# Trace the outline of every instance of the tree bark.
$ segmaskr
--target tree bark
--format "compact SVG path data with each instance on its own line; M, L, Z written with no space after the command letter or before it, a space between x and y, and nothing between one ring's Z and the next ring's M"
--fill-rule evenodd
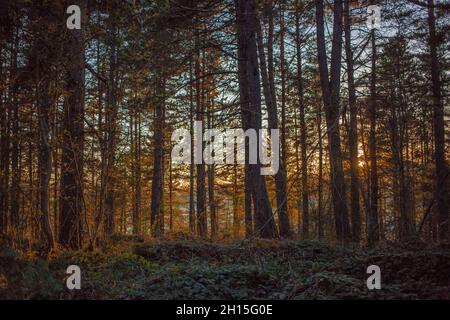
M252 128L258 131L261 127L261 103L259 73L255 32L256 32L255 20L256 10L254 0L235 0L236 10L237 35L238 47L238 61L241 113L242 122L244 130ZM254 204L255 230L256 235L265 238L273 238L277 236L276 226L273 218L272 211L268 196L264 176L260 175L261 164L259 161L255 164L250 164L246 163L251 184L252 194Z
M308 181L307 158L307 139L305 115L304 90L303 78L302 61L301 45L300 22L300 5L297 1L296 18L295 16L296 24L296 38L297 64L297 76L298 98L300 119L300 136L301 158L301 200L302 206L301 235L302 239L309 239L309 204Z
M369 193L370 197L367 223L368 227L367 241L369 246L373 246L377 244L379 240L379 236L378 205L378 181L377 158L376 131L376 121L377 117L376 110L377 97L376 88L376 63L377 55L376 46L375 31L374 28L371 32L372 55L371 60L372 68L371 72L370 89L369 111L370 123L369 143L370 165L370 180Z
M206 238L207 234L207 223L206 200L206 173L204 161L201 158L201 163L196 163L196 197L197 231L199 237ZM203 81L200 79L204 72L202 64L202 52L200 48L199 35L196 33L196 54L195 58L194 69L196 79L196 121L202 121L202 127L201 132L196 133L197 144L201 145L201 150L196 150L197 154L203 158L204 143L203 138L203 130L204 110Z
M435 196L437 200L438 222L439 241L444 241L448 240L450 227L449 218L449 206L450 182L448 164L445 155L445 135L444 112L442 101L441 85L440 74L441 70L437 52L438 46L438 39L436 33L435 5L434 0L428 0L429 43L430 49L432 85L433 103L434 148L435 166Z
M190 144L190 163L189 186L189 231L191 235L195 235L195 227L196 225L195 220L194 193L194 176L195 172L194 155L194 98L193 87L192 80L193 82L192 67L192 59L189 68L189 78L190 84L189 88L190 110L189 108L190 130L190 137L191 135Z
M73 249L78 249L82 247L81 218L83 207L83 161L84 139L84 95L85 65L84 42L84 28L79 29L67 30L65 48L67 53L66 60L67 69L66 80L66 89L68 94L64 109L64 114L62 140L61 190L60 194L59 235L58 239L59 243L66 247ZM82 25L86 22L87 0L78 0L71 3L78 5L81 9Z
M20 180L19 157L20 140L19 131L19 120L18 91L18 85L19 87L17 68L18 59L19 39L17 32L15 32L13 36L13 41L11 54L10 75L10 88L9 95L11 107L11 145L10 149L11 157L11 166L10 213L12 233L16 241L20 241L20 219L19 214L21 193L20 190Z
M350 240L350 231L346 199L346 188L342 163L342 155L339 128L340 108L339 101L341 60L342 50L342 0L334 0L334 15L330 78L327 63L324 26L324 7L323 0L316 0L317 45L320 77L326 118L328 138L328 144L330 160L330 181L337 239L339 242L346 242Z
M105 117L106 131L106 150L105 158L106 162L105 181L105 205L104 226L105 238L108 239L115 233L115 213L116 181L115 169L116 155L117 116L118 112L117 97L117 70L118 52L116 36L117 36L117 28L115 20L116 18L111 9L110 16L108 22L110 31L109 40L110 51L109 62L109 69L106 113Z
M3 92L3 86L1 86L1 106L3 111L0 114L0 234L8 234L8 226L9 222L8 217L9 210L8 209L9 193L10 157L10 140L11 128L10 124L12 111L11 106L8 102ZM7 76L3 74L3 65L4 61L0 60L1 76L1 80L6 83ZM3 39L0 39L1 48L0 53L3 49ZM2 59L3 55L0 55L0 59ZM8 85L12 85L10 80Z
M211 163L208 167L208 198L210 214L211 228L211 238L214 239L217 237L218 230L217 215L216 208L214 187L215 173L215 165ZM213 130L214 126L214 118L213 114L214 110L214 104L213 106L214 100L212 99L208 103L208 127ZM214 139L210 142L213 143ZM211 155L214 156L214 153Z
M360 242L361 234L361 222L359 184L358 161L358 146L357 123L357 115L356 92L355 88L353 52L351 46L351 29L350 0L345 0L344 5L344 18L345 40L345 47L347 63L347 77L349 101L350 123L348 142L349 143L350 163L350 175L351 180L350 184L351 204L351 216L352 240L356 243Z
M263 92L268 114L268 121L269 129L278 129L278 122L276 101L274 88L273 69L273 23L272 3L269 4L269 26L270 40L268 44L271 59L268 60L270 77L268 74L264 49L263 38L260 22L256 20L256 31L261 77L263 88ZM291 232L290 223L287 208L286 175L283 157L280 160L279 170L275 174L275 181L277 205L278 209L277 209L280 225L280 235L283 237L291 237Z
M165 119L164 120L165 98L165 79L156 79L156 96L154 124L154 162L152 182L151 205L151 229L154 236L162 236L163 234L162 224L163 218L163 206L162 204L164 188L164 174L163 170L164 152L164 140L163 131Z
M317 216L317 239L322 240L324 236L323 219L323 153L322 130L322 112L321 103L318 103L317 118L317 122L319 142L318 141L319 147L319 162L318 167L319 165L318 172L318 195Z

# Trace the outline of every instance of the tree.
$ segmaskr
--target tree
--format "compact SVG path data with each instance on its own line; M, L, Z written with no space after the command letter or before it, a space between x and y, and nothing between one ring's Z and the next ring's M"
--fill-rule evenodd
M436 33L435 4L433 0L428 0L428 14L429 36L430 58L433 104L433 124L434 130L435 160L435 173L436 175L435 190L437 202L437 207L439 214L439 237L441 241L448 240L450 227L449 218L449 203L448 205L450 191L449 186L449 173L448 166L445 155L445 136L444 113L442 102L441 84L440 75L441 71L437 52L438 44L438 39Z
M55 6L36 5L34 9L33 23L36 34L36 38L34 46L34 54L36 81L36 85L37 99L36 104L38 116L39 129L38 156L39 180L39 215L40 235L41 239L45 244L47 251L53 246L53 237L49 220L49 184L51 176L51 157L50 134L50 111L51 107L50 88L50 80L51 71L53 66L47 62L51 60L54 49L52 45L56 38L54 33L45 32L51 28L51 20L49 17L49 12L54 12ZM46 43L47 50L43 50L41 44L42 42Z
M241 117L244 130L253 129L258 131L261 127L261 110L260 83L259 78L256 39L255 35L256 31L256 10L254 1L235 0L237 32L238 52L239 86L240 90ZM255 231L256 235L266 238L272 238L277 235L275 223L273 217L271 208L267 193L265 179L260 173L261 165L258 159L257 164L250 164L246 162L251 188L254 207L255 227ZM248 149L248 143L246 143L246 149Z
M154 235L159 236L163 236L163 222L164 216L163 205L164 175L163 171L164 153L164 138L163 131L165 119L164 120L165 98L165 91L166 83L163 75L156 79L155 90L156 96L154 124L154 159L152 183L151 206L151 229Z
M276 95L274 77L273 48L273 3L270 2L267 9L269 13L268 15L269 23L268 50L268 69L267 69L264 49L263 38L260 22L256 20L256 34L257 38L259 59L264 97L267 108L269 129L278 130L278 121ZM290 223L287 208L286 178L285 159L282 155L279 166L279 170L275 174L275 178L277 205L277 209L280 225L280 235L283 237L291 237ZM286 136L282 134L282 146ZM282 47L284 47L284 38L281 39ZM285 109L285 103L282 103L282 109ZM285 91L284 85L282 91ZM284 56L283 49L281 51Z
M369 246L374 246L379 240L378 202L378 181L377 158L376 127L377 112L376 109L377 103L376 80L376 67L377 53L375 33L375 29L372 29L370 34L372 50L371 61L370 97L369 102L370 131L369 142L370 164L370 200L369 202L370 206L368 211L367 226L367 238Z
M102 163L104 170L102 177L102 190L104 190L101 200L104 204L105 211L104 214L104 235L107 240L114 234L115 228L115 208L116 186L116 176L115 172L116 164L117 124L118 105L117 100L118 82L117 84L118 52L117 35L118 31L117 22L117 16L111 7L109 9L108 25L109 33L108 39L109 49L109 65L107 97L105 115L105 135L104 148L102 158Z
M309 239L309 203L308 180L307 150L307 131L305 118L306 116L306 112L304 94L303 72L302 65L302 41L300 31L300 5L297 0L296 5L297 5L295 19L295 40L296 44L297 66L298 95L300 120L300 137L301 159L301 192L302 214L302 229L301 235L303 239Z
M203 139L203 123L205 110L204 101L204 86L201 78L204 72L204 64L202 64L202 56L204 53L200 48L199 30L196 30L195 45L196 52L194 65L196 81L195 85L196 97L196 121L200 121L202 125L195 134L195 138L202 148L199 150L195 150L197 158L203 159L204 142ZM207 234L207 223L206 200L206 173L204 161L201 159L201 163L197 163L196 168L196 198L197 228L198 235L203 238L205 238ZM199 139L201 143L198 142Z
M343 9L341 0L334 0L334 15L330 75L328 71L324 27L324 7L323 0L316 0L317 47L320 78L326 118L330 161L330 184L335 220L336 232L338 241L345 242L350 239L350 232L346 198L346 190L342 162L342 155L339 129L340 107L339 103L340 93L340 77L342 46L342 17Z
M83 207L83 168L84 132L84 83L85 79L84 28L77 29L66 30L65 38L66 86L67 95L64 107L62 142L61 175L60 196L59 227L58 242L64 246L73 249L80 249L82 245L81 222ZM71 3L78 5L81 10L81 22L83 26L86 21L87 0L78 0Z
M353 52L351 44L352 35L351 34L351 27L350 0L345 0L344 5L344 18L345 40L345 47L347 67L347 77L349 102L350 126L348 134L349 138L348 138L350 158L350 172L351 180L350 184L351 204L351 214L352 240L357 243L360 241L361 233L360 200L359 189L358 156L357 116L357 106L354 73L354 61Z

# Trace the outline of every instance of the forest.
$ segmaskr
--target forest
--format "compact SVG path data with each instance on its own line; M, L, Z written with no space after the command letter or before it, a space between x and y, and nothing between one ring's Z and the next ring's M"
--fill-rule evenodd
M0 299L450 299L449 129L450 125L450 2L431 0L2 0L0 4ZM377 264L382 272L382 290L368 290L366 267ZM81 266L82 290L66 289L67 266ZM221 131L244 135L230 140Z

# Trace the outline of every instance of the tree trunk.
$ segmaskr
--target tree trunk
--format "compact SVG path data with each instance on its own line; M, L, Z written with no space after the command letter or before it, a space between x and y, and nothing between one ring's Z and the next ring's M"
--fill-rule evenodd
M323 153L322 130L321 126L322 124L322 112L321 103L318 103L317 117L317 121L319 142L318 141L319 147L318 182L318 194L317 217L317 236L319 240L322 240L324 236L323 219Z
M162 236L163 232L161 223L163 220L163 206L162 204L164 188L164 174L163 170L164 152L164 141L163 130L164 126L165 92L165 79L156 79L156 96L154 126L154 162L152 183L151 204L151 229L154 236Z
M335 221L337 240L341 242L346 242L350 240L350 232L346 199L346 189L342 161L342 155L339 129L340 109L339 101L342 40L342 0L334 0L334 11L333 34L331 60L331 75L330 79L327 63L324 24L324 9L323 0L316 0L317 45L320 77L326 118L328 138L330 162L330 182Z
M1 85L1 106L4 111L0 112L0 234L7 234L9 226L8 214L9 212L9 187L10 165L9 167L11 153L10 152L11 116L12 113L11 106L7 101L6 96L3 91L5 89ZM2 81L6 83L7 76L1 73ZM4 61L0 60L0 66L3 70ZM0 39L1 43L3 50L3 39ZM9 84L11 87L11 79L9 79ZM0 59L3 57L0 54Z
M270 76L268 76L263 41L263 36L259 20L256 23L256 30L261 76L264 96L268 114L268 119L269 129L278 129L278 125L276 101L274 88L273 69L273 40L270 40L268 44L270 53L269 66L269 70ZM281 159L278 172L275 173L276 196L278 209L277 209L280 225L280 235L284 237L291 237L290 223L287 211L286 173L283 159ZM273 17L271 12L269 15L270 24L269 33L273 33ZM273 39L273 34L269 35L269 39ZM272 13L272 7L268 8Z
M292 237L288 210L287 207L287 173L286 128L286 79L285 56L285 34L284 11L282 1L280 4L280 64L281 86L281 136L280 134L281 142L280 144L281 148L281 156L279 169L275 177L277 194L277 209L279 217L279 228L281 237ZM273 96L273 105L276 111L276 100ZM274 83L271 87L275 88ZM274 88L271 92L275 92Z
M190 144L190 162L189 185L189 231L191 235L195 235L195 218L194 195L194 176L195 172L194 153L194 98L193 87L192 80L193 82L192 67L192 59L189 68L189 79L190 83L189 88L189 95L190 107L189 111L190 127L190 135L191 139Z
M133 153L134 156L132 169L133 183L133 210L132 219L133 229L133 233L137 235L141 233L140 222L141 193L141 129L140 112L135 107L131 116L130 130L132 142L131 144L134 152Z
M309 239L309 205L308 182L307 157L307 139L305 115L304 90L303 81L302 60L301 45L300 22L300 11L299 4L297 1L296 18L296 38L297 66L298 96L300 119L300 136L301 158L301 189L302 217L301 223L302 227L301 237L304 239Z
M208 167L208 197L210 214L211 228L211 238L214 239L217 237L218 229L216 212L216 208L214 188L215 168L214 164L210 164ZM213 115L214 109L214 101L212 98L208 105L208 114L207 112L208 120L208 128L213 129L214 127L214 119ZM213 140L209 143L214 143L214 138ZM214 156L214 151L211 155Z
M356 92L355 88L353 52L351 46L351 29L350 0L345 0L344 5L344 18L345 40L345 45L347 64L347 72L350 119L350 124L348 141L349 145L350 161L350 170L351 180L350 184L351 204L351 214L352 240L356 243L360 242L361 234L361 225L359 184L358 161L358 146L357 123L357 115Z
M435 159L435 196L437 200L438 222L439 241L444 241L448 240L450 227L449 220L449 206L450 182L448 164L445 155L445 136L444 113L442 102L441 84L440 75L440 67L437 50L438 46L438 39L436 34L435 7L434 0L428 0L428 11L429 37L431 67L433 103L433 125L434 129Z
M252 191L251 183L250 172L246 167L244 170L244 204L245 218L244 216L245 222L245 238L248 239L252 237L253 236L254 228L254 218L252 214Z
M368 232L367 237L368 245L373 246L377 244L379 240L378 202L378 183L377 160L376 131L376 121L377 117L376 112L376 105L377 101L376 90L376 61L377 57L376 46L375 32L374 28L371 32L372 54L371 61L372 65L370 85L369 115L370 119L369 147L370 159L370 182L369 193L370 197L367 223L368 227L367 228Z
M66 45L65 51L67 52L66 61L67 69L66 80L67 100L64 107L64 114L62 139L61 180L59 230L60 230L58 240L64 246L73 249L78 249L82 247L81 218L83 207L83 160L84 138L84 95L85 65L84 42L84 28L79 29L67 30ZM87 0L78 0L71 3L77 5L81 8L82 24L86 22Z
M199 131L195 133L195 137L197 145L200 145L200 150L196 150L197 157L201 159L201 163L196 163L196 169L197 173L196 178L196 200L197 228L198 236L205 239L207 235L207 223L206 200L206 189L205 185L206 179L206 174L205 165L203 159L203 152L205 144L204 145L203 136L204 104L203 83L200 79L203 74L201 59L202 58L202 54L199 41L200 41L198 33L196 35L196 52L194 68L195 68L196 88L196 121L200 121L202 124L202 128L198 128Z
M11 155L11 167L10 212L12 233L16 241L20 241L20 236L21 230L19 230L20 224L20 219L19 214L21 193L20 188L19 150L20 143L19 130L19 108L17 98L17 90L19 85L18 81L17 66L19 43L19 38L16 32L13 37L14 38L12 46L10 72L10 90L9 95L11 107L11 145L10 149Z
M39 185L39 237L41 241L45 242L46 250L49 251L53 246L53 238L49 218L50 211L49 202L49 183L51 176L51 148L49 140L50 138L50 111L51 107L50 90L50 79L51 69L48 63L48 51L42 51L41 41L46 41L47 43L51 40L47 31L48 25L48 7L40 5L36 9L36 24L35 29L38 37L34 44L35 55L36 93L37 100L36 102L38 117L38 130L39 134L38 139L38 163Z
M236 0L236 21L237 25L239 82L241 111L242 122L244 130L252 128L257 131L261 128L261 103L256 40L255 34L256 28L256 10L254 0ZM255 216L255 234L264 238L273 238L277 236L276 226L273 218L272 211L267 192L265 180L260 171L261 164L258 160L256 164L250 164L246 163L251 184ZM246 143L246 148L248 147L248 143Z
M51 175L51 150L49 140L50 136L49 117L50 106L49 87L50 83L48 77L49 73L44 71L42 75L39 73L38 83L41 84L37 86L38 96L37 106L39 121L39 148L38 157L39 179L39 206L40 210L39 221L40 226L41 240L45 241L48 251L53 245L53 239L49 221L49 183ZM38 64L42 64L41 60Z
M170 232L173 232L173 175L172 162L171 153L169 153L169 228Z
M106 108L105 122L106 126L106 157L105 188L105 205L104 226L105 238L108 239L115 233L115 213L116 181L115 169L116 155L117 115L118 111L117 98L117 70L118 52L116 36L117 32L115 17L110 8L110 17L108 22L110 30L109 41L110 50L109 63L109 70L108 89L107 93L108 97Z

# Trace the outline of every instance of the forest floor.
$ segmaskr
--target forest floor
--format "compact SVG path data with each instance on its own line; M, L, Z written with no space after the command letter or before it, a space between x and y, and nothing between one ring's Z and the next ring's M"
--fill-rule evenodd
M130 237L115 240L112 246L97 252L63 252L43 259L29 253L21 255L5 245L0 246L0 299L450 299L450 250L439 248L427 248L419 244L402 246L393 244L386 244L374 250L335 247L312 241L295 241L255 240L240 242L215 243L203 241L177 240L145 242ZM65 287L66 268L73 264L80 266L82 275L81 290L70 291ZM367 290L366 281L369 276L366 272L367 267L374 264L381 268L381 290Z

